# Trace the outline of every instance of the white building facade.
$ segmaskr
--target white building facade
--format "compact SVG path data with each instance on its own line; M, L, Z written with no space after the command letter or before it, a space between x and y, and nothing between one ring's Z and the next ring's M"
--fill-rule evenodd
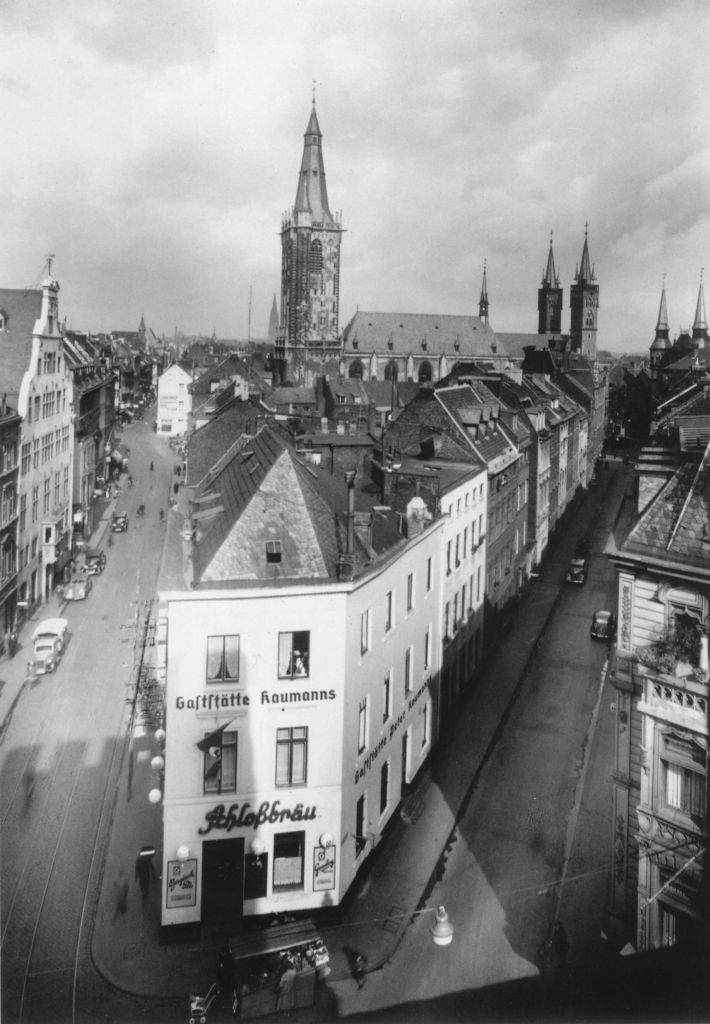
M161 594L166 692L162 924L164 928L339 905L429 753L436 725L441 642L441 521L411 526L410 535L354 580L260 582L221 589L173 591Z
M191 410L191 395L188 387L192 381L191 374L178 363L174 363L159 376L157 386L157 394L156 429L158 434L173 436L184 434L187 430L189 417Z

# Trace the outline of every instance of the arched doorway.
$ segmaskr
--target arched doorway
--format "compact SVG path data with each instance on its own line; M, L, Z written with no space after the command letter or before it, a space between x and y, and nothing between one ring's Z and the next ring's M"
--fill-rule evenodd
M348 377L352 379L364 379L364 365L360 359L354 359L350 364L348 372Z
M396 360L392 359L385 365L384 375L384 379L390 381L397 381L398 377L398 369Z
M424 360L419 366L418 371L418 382L428 382L432 381L433 371L432 365L428 360Z

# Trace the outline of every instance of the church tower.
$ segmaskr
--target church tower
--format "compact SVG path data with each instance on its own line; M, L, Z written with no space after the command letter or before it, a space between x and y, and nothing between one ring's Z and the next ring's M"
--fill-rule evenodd
M482 283L481 292L479 300L479 317L482 322L487 324L489 320L489 302L487 290L487 274L486 261L484 260L483 276Z
M659 394L659 370L667 364L673 351L673 347L669 335L669 330L665 286L665 274L661 296L659 310L654 339L650 347L650 375L653 393L657 398Z
M563 300L563 290L560 286L559 279L555 266L551 232L550 239L550 245L546 269L543 274L541 286L538 290L538 334L560 334Z
M281 230L282 258L281 293L281 321L275 347L276 370L282 381L293 375L309 356L322 360L338 356L340 345L338 335L340 251L342 228L340 218L332 215L329 207L322 150L322 137L317 118L314 93L311 114L304 137L304 147L294 207L283 216Z
M596 359L597 318L599 291L593 267L590 263L587 236L587 225L585 225L585 236L581 263L575 275L575 282L570 289L570 350L587 356L592 360Z

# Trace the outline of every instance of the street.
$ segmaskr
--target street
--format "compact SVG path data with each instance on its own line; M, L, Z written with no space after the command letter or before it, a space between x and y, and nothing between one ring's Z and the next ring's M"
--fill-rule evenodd
M483 1005L472 991L539 976L539 947L558 913L569 935L569 967L610 956L600 936L607 887L610 840L609 760L612 734L605 689L606 644L590 639L589 628L595 609L616 607L615 571L601 553L624 492L626 477L621 468L605 477L599 495L590 494L574 524L575 533L591 530L592 552L589 579L581 588L543 578L536 586L562 585L556 611L521 684L517 698L465 807L447 857L444 876L433 890L428 905L444 905L457 929L451 947L433 949L428 933L431 921L422 916L411 925L395 960L370 979L369 1005L383 1007L460 994L459 1006Z
M49 1005L53 1021L76 1020L76 1000L83 976L93 977L93 968L86 962L86 949L110 825L117 776L126 738L128 703L133 674L136 612L154 597L164 527L159 518L159 507L167 508L174 459L166 441L157 439L148 424L140 422L125 429L124 440L132 448L129 465L133 488L123 474L116 507L129 511L129 532L104 535L103 544L108 563L86 600L40 608L22 632L16 657L2 662L3 690L16 692L10 708L5 708L0 781L2 836L2 1020L26 1023L47 1021ZM69 621L69 640L56 672L25 679L34 624L49 614L61 614ZM147 507L143 520L134 514L139 502Z

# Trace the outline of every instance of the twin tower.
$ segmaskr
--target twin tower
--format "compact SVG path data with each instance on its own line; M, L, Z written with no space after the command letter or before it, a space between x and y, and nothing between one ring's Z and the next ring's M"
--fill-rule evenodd
M282 259L281 284L281 316L275 344L275 360L284 369L305 358L337 359L340 351L339 326L340 249L343 230L341 213L333 215L329 206L322 150L322 136L317 118L314 98L309 121L304 137L304 147L294 207L283 215L281 229ZM586 230L581 262L570 290L570 319L569 348L595 359L596 353L598 287L590 260ZM563 293L555 267L551 241L547 265L538 294L538 334L561 335Z

